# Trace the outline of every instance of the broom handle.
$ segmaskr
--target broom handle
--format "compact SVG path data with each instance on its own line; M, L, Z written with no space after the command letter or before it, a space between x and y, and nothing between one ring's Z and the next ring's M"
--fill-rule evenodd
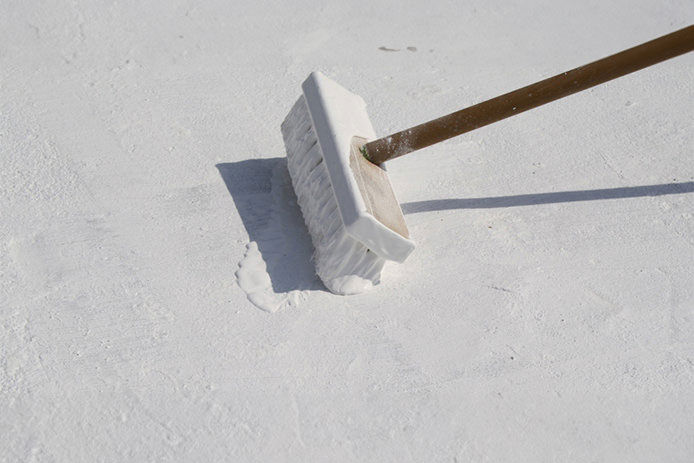
M364 144L363 153L371 162L378 164L501 120L550 102L688 52L694 50L694 24L685 28L591 63L574 69L439 118Z

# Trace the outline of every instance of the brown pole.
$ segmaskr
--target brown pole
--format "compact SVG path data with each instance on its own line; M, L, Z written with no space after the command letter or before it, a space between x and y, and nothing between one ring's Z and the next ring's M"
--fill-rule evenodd
M694 24L677 31L602 59L464 109L376 140L367 143L363 149L364 154L371 162L378 164L501 120L550 102L688 52L694 50Z

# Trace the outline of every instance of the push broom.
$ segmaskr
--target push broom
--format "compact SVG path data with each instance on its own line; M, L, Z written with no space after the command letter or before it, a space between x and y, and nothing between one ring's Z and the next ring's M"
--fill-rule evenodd
M318 72L312 73L302 85L303 94L294 105L282 125L290 175L300 208L313 242L316 272L328 289L337 294L352 294L364 291L379 282L382 269L386 261L403 262L415 247L409 235L402 212L394 194L383 163L389 160L462 134L685 53L694 50L694 25L610 56L414 127L377 139L365 109L363 100Z

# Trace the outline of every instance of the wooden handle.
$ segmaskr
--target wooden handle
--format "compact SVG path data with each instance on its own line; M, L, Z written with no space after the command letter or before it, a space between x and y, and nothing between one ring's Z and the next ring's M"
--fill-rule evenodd
M373 163L380 164L386 161L465 133L605 82L688 52L694 50L694 24L677 31L602 59L453 113L373 141L364 145L363 154Z

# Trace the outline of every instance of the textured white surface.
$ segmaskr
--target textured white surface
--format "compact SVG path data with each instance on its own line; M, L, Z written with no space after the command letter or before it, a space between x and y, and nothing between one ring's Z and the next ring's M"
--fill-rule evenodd
M175 0L102 2L0 1L0 461L16 461L692 461L694 453L694 140L694 56L688 55L488 127L390 164L389 174L418 247L405 264L394 266L377 290L343 299L316 288L308 255L285 256L274 235L272 173L285 156L279 125L296 99L300 81L318 68L368 101L369 115L378 135L404 128L682 27L694 16L691 0L395 2L281 3ZM269 314L250 304L234 276L251 240L257 243L276 294L302 291L304 301ZM290 226L279 227L288 243L307 239Z

